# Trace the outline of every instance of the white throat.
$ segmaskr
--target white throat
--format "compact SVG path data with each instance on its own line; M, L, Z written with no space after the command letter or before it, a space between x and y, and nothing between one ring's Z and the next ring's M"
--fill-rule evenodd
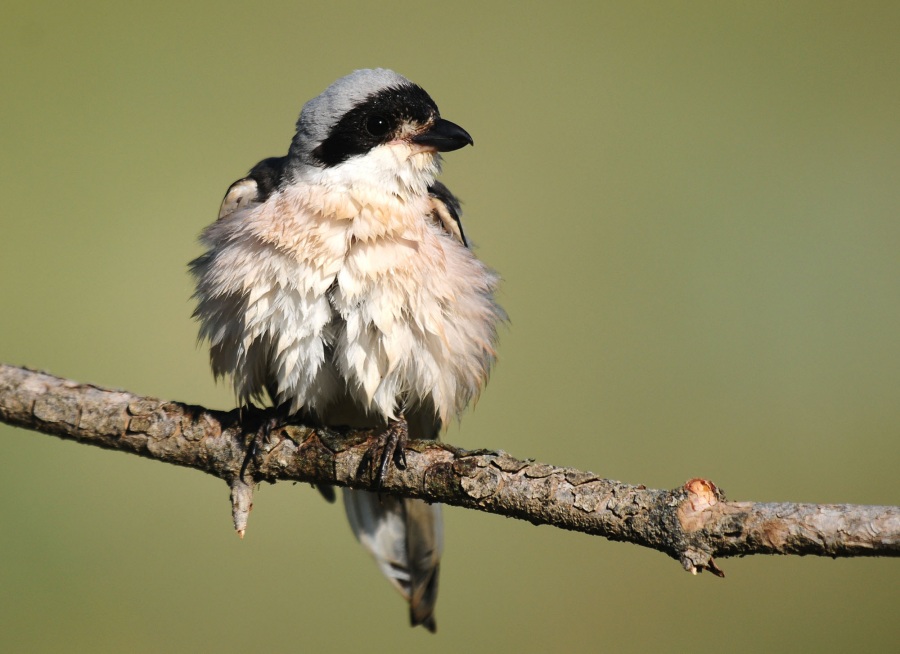
M304 164L295 169L295 182L325 187L330 191L341 193L392 196L408 199L425 196L440 171L440 156L430 151L425 151L405 141L395 141L374 148L364 155L354 156L339 164L325 168Z

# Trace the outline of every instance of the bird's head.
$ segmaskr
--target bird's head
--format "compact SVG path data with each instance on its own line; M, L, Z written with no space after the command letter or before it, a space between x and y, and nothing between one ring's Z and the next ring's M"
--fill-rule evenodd
M441 118L437 105L421 87L395 72L385 69L368 69L356 71L336 81L321 94L304 105L297 126L297 131L290 148L288 165L296 171L315 169L349 183L364 182L384 183L391 177L398 179L405 185L419 185L422 177L427 187L439 169L439 153L455 150L474 143L471 136L460 126Z

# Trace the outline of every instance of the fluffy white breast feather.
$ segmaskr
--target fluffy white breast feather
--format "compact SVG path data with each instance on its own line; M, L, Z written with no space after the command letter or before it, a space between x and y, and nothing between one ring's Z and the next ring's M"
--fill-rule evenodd
M332 168L302 167L295 172L297 178L260 204L252 204L212 224L201 237L210 250L196 264L201 335L209 340L215 375L231 375L241 402L260 397L268 390L278 404L286 403L292 413L302 409L323 415L337 398L348 394L363 410L389 420L401 410L430 400L444 425L482 390L495 357L496 326L505 316L493 299L499 277L430 217L431 205L427 190L440 166L436 155L393 143Z

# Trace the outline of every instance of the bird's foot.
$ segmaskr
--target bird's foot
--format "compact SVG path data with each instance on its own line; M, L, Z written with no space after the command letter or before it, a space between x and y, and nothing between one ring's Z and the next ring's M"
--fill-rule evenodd
M407 465L405 451L409 438L408 425L402 413L398 420L389 421L387 428L378 436L376 442L365 455L369 460L377 491L383 490L392 461L399 471L405 469Z
M284 412L276 408L269 408L262 410L261 414L254 407L250 407L251 411L249 416L242 412L242 422L245 433L252 434L248 444L246 452L240 471L239 478L243 481L248 468L250 464L261 450L265 450L274 433L287 424L288 420Z

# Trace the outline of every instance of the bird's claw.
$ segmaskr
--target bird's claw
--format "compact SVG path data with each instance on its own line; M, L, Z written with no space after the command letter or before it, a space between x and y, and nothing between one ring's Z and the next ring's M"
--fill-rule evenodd
M374 475L376 490L380 491L384 488L392 461L399 471L407 468L407 462L405 452L409 438L408 427L405 419L402 415L399 420L393 420L389 422L388 426L377 438L376 444L367 453Z
M239 478L241 481L245 481L245 474L249 466L260 450L265 448L266 444L270 441L271 435L286 424L285 417L276 409L266 409L261 421L254 420L252 424L246 426L245 432L253 432L253 435L248 445L246 453L240 469Z

